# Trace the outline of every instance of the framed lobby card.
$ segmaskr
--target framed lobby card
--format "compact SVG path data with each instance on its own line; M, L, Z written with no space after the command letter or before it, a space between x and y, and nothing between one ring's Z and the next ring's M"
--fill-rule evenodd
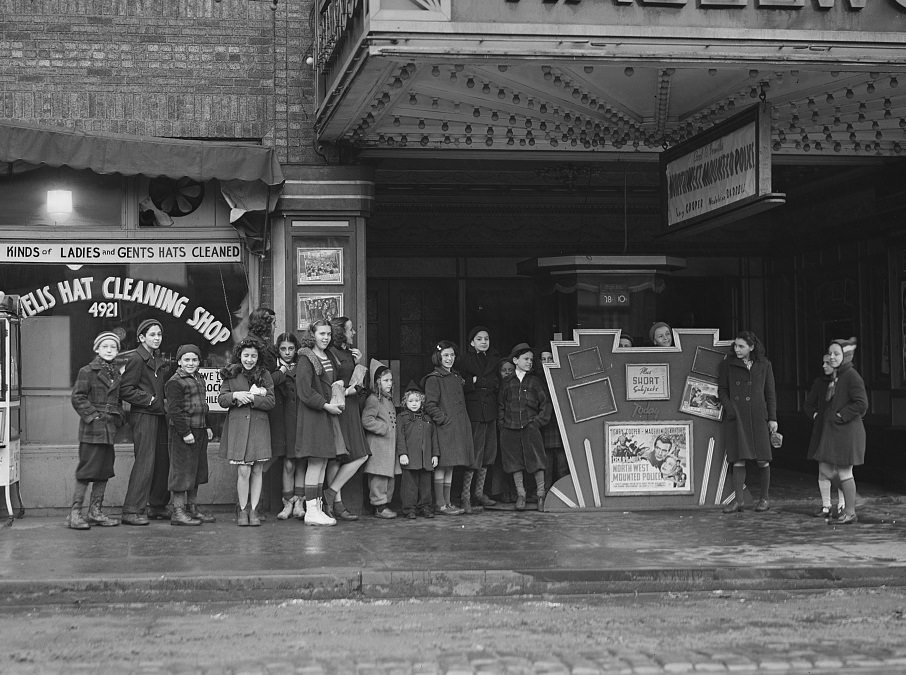
M697 346L691 369L691 371L703 376L717 378L720 363L726 359L728 352L715 349Z
M310 248L298 247L297 254L298 285L339 284L343 284L343 250L339 248Z
M605 422L605 496L631 495L666 495L693 494L691 469L693 457L692 421L665 421L661 422Z
M718 396L718 385L689 375L686 380L679 408L681 412L717 421L722 419L723 407Z
M297 293L297 331L307 331L312 322L323 319L328 321L343 314L343 294L339 293L334 294L312 293Z
M591 419L615 413L618 411L609 377L593 381L567 387L567 394L575 423L583 422Z
M569 354L568 359L573 380L580 379L603 372L605 369L601 355L597 346L579 350Z
M669 364L629 364L625 365L626 375L626 400L669 400L670 396L669 373Z

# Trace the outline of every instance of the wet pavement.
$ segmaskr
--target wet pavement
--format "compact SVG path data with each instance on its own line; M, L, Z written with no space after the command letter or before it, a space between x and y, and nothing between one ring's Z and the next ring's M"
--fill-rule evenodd
M777 471L772 488L772 509L766 513L722 514L718 508L660 511L516 512L506 505L477 515L387 521L368 516L332 527L312 527L295 520L277 521L272 514L261 528L237 528L230 512L218 512L218 522L197 527L173 527L163 520L144 527L93 528L89 532L66 529L62 514L26 517L0 530L0 605L31 602L190 599L368 598L649 592L666 591L792 589L889 585L906 586L906 497L886 494L871 486L860 486L859 523L842 526L811 515L818 503L812 476Z

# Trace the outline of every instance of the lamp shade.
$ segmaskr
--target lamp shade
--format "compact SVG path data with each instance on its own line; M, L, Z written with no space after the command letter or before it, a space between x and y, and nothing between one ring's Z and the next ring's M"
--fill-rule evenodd
M72 213L72 191L68 190L49 190L47 193L47 208L48 214L57 219L64 219Z

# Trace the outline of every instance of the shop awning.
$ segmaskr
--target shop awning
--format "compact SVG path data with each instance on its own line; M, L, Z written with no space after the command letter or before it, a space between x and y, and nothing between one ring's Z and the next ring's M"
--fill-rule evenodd
M280 165L272 148L245 143L185 140L103 133L88 133L56 127L43 127L19 123L0 122L0 163L7 165L2 168L13 173L30 170L38 166L65 167L89 170L101 174L142 175L151 177L164 176L175 178L187 177L197 181L210 180L256 182L272 187L281 185L284 181Z

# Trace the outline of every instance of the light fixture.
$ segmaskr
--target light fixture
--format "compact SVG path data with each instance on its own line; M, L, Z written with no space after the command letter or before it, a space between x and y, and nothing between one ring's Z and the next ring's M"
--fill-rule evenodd
M53 189L47 191L47 209L48 215L56 221L64 221L68 219L72 212L72 190Z

